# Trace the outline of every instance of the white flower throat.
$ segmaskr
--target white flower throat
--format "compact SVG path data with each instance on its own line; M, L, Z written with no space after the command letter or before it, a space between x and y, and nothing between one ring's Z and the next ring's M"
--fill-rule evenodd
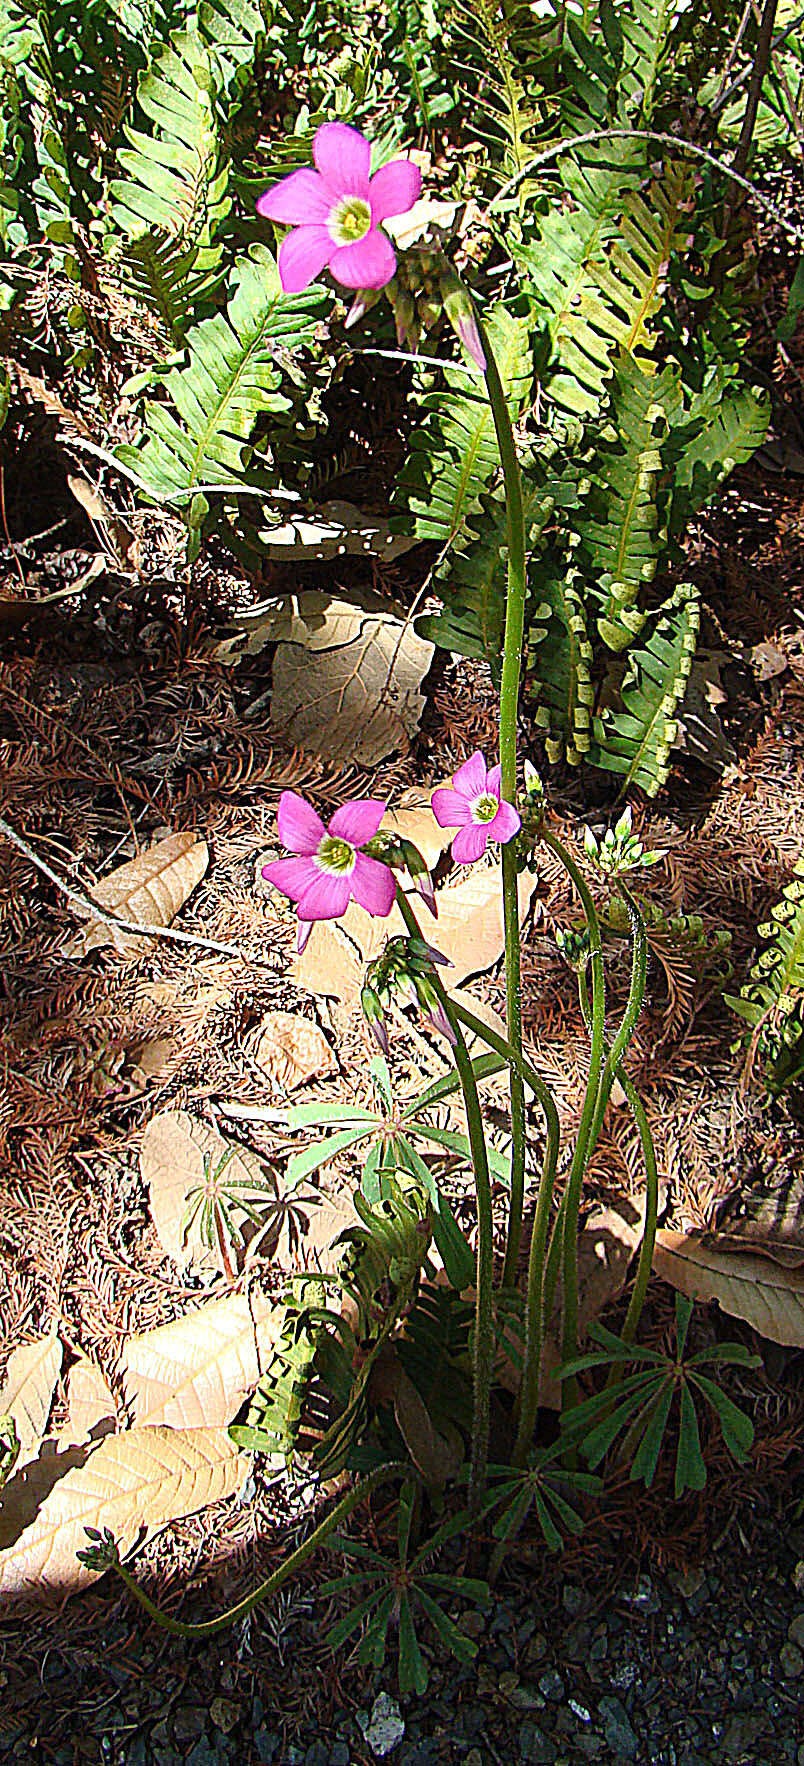
M371 228L371 205L363 198L353 196L345 198L332 209L328 218L328 225L331 236L339 246L354 244L364 238Z

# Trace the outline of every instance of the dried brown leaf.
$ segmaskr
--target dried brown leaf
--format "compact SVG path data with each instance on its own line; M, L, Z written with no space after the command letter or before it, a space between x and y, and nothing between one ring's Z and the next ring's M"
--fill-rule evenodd
M91 1359L82 1353L69 1371L67 1388L68 1426L66 1433L73 1442L78 1443L115 1430L116 1406L114 1397L102 1372Z
M223 1428L178 1430L162 1427L137 1427L125 1433L105 1438L80 1464L74 1465L55 1483L34 1516L11 1545L0 1553L0 1595L10 1597L46 1590L66 1593L96 1582L96 1575L77 1560L76 1553L87 1545L86 1528L111 1529L123 1555L144 1538L151 1537L172 1520L184 1517L232 1495L242 1482L246 1463ZM3 1496L9 1498L17 1479L12 1479Z
M737 1236L703 1232L681 1233L658 1231L653 1260L653 1270L681 1293L701 1302L717 1301L724 1311L747 1322L764 1337L781 1344L804 1348L804 1269L797 1260L792 1267L779 1260L779 1245L763 1246L760 1240L753 1240L743 1249Z
M61 1370L63 1354L62 1346L55 1328L44 1337L20 1346L12 1353L7 1364L5 1383L0 1391L0 1416L7 1414L13 1416L22 1456L27 1456L36 1449L45 1434L55 1388Z
M432 661L433 646L417 636L409 622L380 601L369 610L308 591L298 596L293 641L279 644L274 659L271 715L274 733L284 741L332 761L350 761L363 766L373 765L397 748L406 752L425 706L420 684Z
M402 792L397 801L388 811L381 825L382 829L395 833L412 841L417 847L430 868L434 867L451 842L455 830L440 827L436 821L430 806L430 794L422 792L414 787Z
M176 1428L224 1427L234 1419L245 1397L254 1389L266 1364L265 1349L277 1338L281 1325L281 1308L273 1306L257 1292L250 1298L235 1293L193 1309L170 1323L129 1338L123 1350L123 1388L137 1424L166 1425Z
M273 1010L264 1017L257 1028L252 1054L254 1059L270 1080L274 1088L285 1093L315 1078L324 1076L336 1070L337 1064L332 1050L319 1026L297 1013Z
M120 866L88 893L100 908L144 925L165 926L171 923L206 871L209 856L207 844L189 831L168 836L135 859ZM150 941L91 918L90 910L86 910L89 924L69 941L62 954L71 958L81 957L90 951L111 944L124 955L135 958L150 949Z

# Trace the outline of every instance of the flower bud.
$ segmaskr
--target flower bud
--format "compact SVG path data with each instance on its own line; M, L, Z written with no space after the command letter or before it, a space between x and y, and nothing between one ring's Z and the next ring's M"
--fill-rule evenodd
M457 1046L457 1038L453 1027L431 981L425 976L417 976L415 980L415 990L418 1002L426 1018L437 1032L444 1035L452 1046Z
M431 875L423 856L413 842L403 837L400 842L406 868L419 894L433 916L437 918L437 907Z
M376 303L385 290L365 289L360 289L355 292L354 298L344 321L344 329L350 329L356 325Z
M449 269L440 277L440 288L444 311L460 342L476 365L485 372L487 363L481 340L475 308L470 294L453 269Z
M387 1056L389 1052L389 1044L382 1003L377 993L371 985L366 982L361 991L361 1005L367 1026L382 1053Z

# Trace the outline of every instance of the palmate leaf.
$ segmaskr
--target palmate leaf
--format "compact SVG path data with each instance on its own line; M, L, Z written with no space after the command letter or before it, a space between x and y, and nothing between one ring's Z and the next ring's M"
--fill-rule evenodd
M548 758L555 763L564 754L571 765L578 764L590 747L591 709L595 698L590 675L592 654L583 607L580 573L568 570L565 577L542 575L538 558L535 571L531 572L533 608L529 617L526 675L528 693L535 703L535 721L545 733Z
M481 509L481 497L500 480L500 465L493 419L483 379L450 369L445 373L446 390L428 395L422 402L426 415L424 423L412 433L408 457L399 476L394 506L408 510L417 538L436 540L445 553L457 544L468 545L480 524L474 519ZM488 327L513 423L518 421L529 390L532 370L526 322L513 318L502 306L489 314Z
M621 650L638 635L646 616L636 603L641 587L653 578L666 545L662 444L682 409L678 375L671 366L658 375L644 372L634 357L621 350L614 359L615 367L607 408L591 470L591 491L576 520L583 560L594 599L603 601L603 611L597 621L598 632L610 649Z
M659 616L653 632L641 649L631 653L621 692L623 711L606 711L592 720L592 736L587 758L597 767L622 775L624 792L630 785L639 785L650 796L655 796L668 777L670 752L678 733L676 713L686 691L696 644L699 622L699 598L697 589L689 583L679 584Z
M260 415L278 415L289 408L281 391L280 350L295 347L311 336L321 309L322 291L314 286L301 295L284 295L274 260L266 247L254 246L249 256L237 260L234 274L235 288L226 310L202 321L187 333L188 366L171 371L165 376L166 403L148 402L145 412L145 441L141 449L122 448L117 451L148 491L159 499L187 504L198 486L232 489L244 481L248 462L248 443Z
M572 208L554 204L542 220L539 240L515 249L534 302L534 318L546 317L554 353L545 388L560 411L584 417L599 410L618 349L631 353L642 367L649 368L653 346L651 323L659 308L672 250L687 228L687 212L692 190L692 174L683 166L668 165L643 196L636 186L644 176L643 143L612 141L599 149L583 148L583 163L562 162L562 173Z

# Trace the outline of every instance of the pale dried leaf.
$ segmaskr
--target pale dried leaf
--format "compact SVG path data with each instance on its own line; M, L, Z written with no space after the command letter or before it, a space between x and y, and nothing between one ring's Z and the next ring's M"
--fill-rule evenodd
M438 920L424 912L421 923L425 936L453 965L441 973L448 991L461 985L469 976L486 970L500 959L504 950L504 934L500 864L463 869L457 880L437 892ZM386 919L374 918L352 901L339 921L317 921L303 953L294 960L291 971L295 984L317 994L333 994L347 1004L359 994L364 966L378 955L388 938L407 931L397 905ZM539 879L524 872L518 879L520 919L524 920ZM356 953L352 960L347 940Z
M332 1050L319 1026L296 1012L272 1011L264 1017L257 1028L252 1054L254 1059L270 1080L274 1088L285 1093L315 1078L325 1076L336 1070L337 1064Z
M176 1428L224 1427L234 1419L245 1398L257 1384L263 1370L265 1347L278 1336L281 1325L281 1308L272 1305L256 1292L251 1298L235 1293L191 1310L169 1324L128 1338L123 1351L123 1388L136 1424L164 1424Z
M180 1270L209 1271L219 1267L216 1253L207 1247L201 1236L197 1219L186 1226L189 1195L204 1182L204 1158L208 1154L213 1171L226 1152L232 1152L226 1168L227 1180L245 1180L266 1190L266 1212L270 1206L272 1191L276 1191L276 1182L265 1160L248 1148L226 1140L210 1125L197 1121L185 1112L166 1110L157 1113L148 1125L143 1136L140 1159L143 1178L148 1187L151 1216L162 1247Z
M93 526L100 529L119 569L126 571L130 566L130 555L134 537L125 524L97 490L82 476L68 473L67 480L71 492L84 510Z
M62 1346L55 1328L44 1337L18 1347L8 1360L4 1385L0 1391L0 1416L8 1414L14 1418L21 1455L26 1456L36 1448L45 1434L55 1388L61 1370L63 1354Z
M246 1463L223 1428L177 1430L161 1427L137 1427L125 1433L105 1438L87 1458L61 1476L19 1537L0 1554L0 1596L28 1595L37 1588L64 1593L95 1583L97 1576L78 1561L75 1553L87 1545L86 1527L112 1530L122 1554L175 1519L185 1517L234 1494L242 1482ZM12 1479L4 1494L9 1495L16 1480Z
M363 766L375 764L394 750L408 751L410 737L415 733L424 707L421 682L432 661L433 646L418 637L409 623L381 603L371 610L333 599L320 611L321 596L316 596L315 622L306 625L309 595L299 595L295 642L278 644L273 666L272 728L283 741L326 758L328 762L347 760Z
M804 1347L804 1269L797 1263L791 1268L778 1260L778 1248L774 1246L763 1256L761 1244L754 1240L744 1251L732 1235L722 1245L720 1234L696 1232L685 1234L665 1230L658 1232L652 1265L657 1274L686 1296L704 1303L716 1300L724 1311L747 1322L764 1337L784 1345Z
M189 831L168 836L133 860L126 862L88 892L100 908L142 925L166 926L171 923L205 873L209 856L207 844ZM74 959L111 943L123 954L130 957L138 956L150 948L149 940L92 919L87 908L88 926L70 940L63 954Z
M129 1052L132 1081L143 1086L151 1081L166 1078L174 1072L181 1058L184 1044L178 1036L168 1035L134 1045Z
M383 819L381 828L411 840L421 853L429 868L433 868L454 837L454 830L440 827L431 810L429 793L423 793L414 787L402 793Z
M402 215L391 217L383 225L399 248L404 250L419 242L434 230L438 232L453 232L461 204L453 201L424 196Z
M754 666L757 679L761 684L787 671L790 665L789 660L784 651L766 639L754 645L750 652L750 658Z
M115 1399L103 1374L96 1364L82 1353L69 1371L67 1389L68 1427L65 1433L74 1442L79 1443L103 1433L110 1433L115 1429L116 1408Z

